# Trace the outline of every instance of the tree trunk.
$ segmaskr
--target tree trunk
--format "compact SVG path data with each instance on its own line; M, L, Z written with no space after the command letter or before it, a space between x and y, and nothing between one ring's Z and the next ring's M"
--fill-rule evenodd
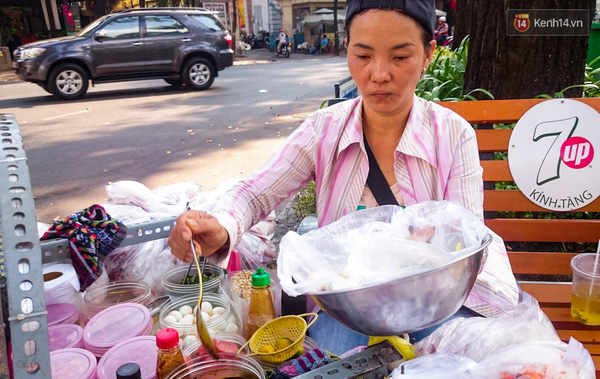
M480 88L490 91L496 99L529 98L544 94L551 95L569 86L583 83L589 36L507 36L507 9L558 9L558 0L493 0L457 0L457 14L456 37L460 38L465 35L470 34L470 41L467 66L465 71L463 92L467 93L473 89ZM589 9L590 23L595 5L595 0L560 0L560 9ZM565 92L565 97L581 97L583 90L576 88ZM486 95L476 95L483 99ZM455 40L456 47L460 40Z

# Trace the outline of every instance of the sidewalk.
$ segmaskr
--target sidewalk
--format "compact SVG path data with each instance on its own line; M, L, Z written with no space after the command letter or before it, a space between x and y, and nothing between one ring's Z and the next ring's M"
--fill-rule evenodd
M267 64L289 60L329 59L337 56L330 54L315 55L300 53L292 53L289 58L285 58L282 56L276 56L275 53L265 49L253 49L248 51L243 52L242 56L235 55L234 65ZM13 69L6 70L0 71L0 84L15 82L19 81Z

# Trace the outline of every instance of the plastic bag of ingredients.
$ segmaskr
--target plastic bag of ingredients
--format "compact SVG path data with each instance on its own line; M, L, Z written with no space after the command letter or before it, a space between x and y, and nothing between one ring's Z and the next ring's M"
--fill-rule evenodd
M595 379L595 369L591 356L581 343L571 338L568 344L561 342L530 342L507 346L496 351L478 362L463 356L444 353L438 353L419 357L403 363L391 373L390 379L443 379L448 378L471 379Z
M219 185L217 189L210 191L200 191L200 186L191 182L179 183L150 190L142 184L134 181L119 181L106 186L109 202L103 205L113 217L128 225L133 225L166 218L173 218L184 212L189 202L191 208L210 211L221 194L238 181L230 180ZM172 255L166 239L161 239L116 249L103 261L111 280L142 280L155 291L158 287L165 272L183 263ZM272 219L266 219L257 224L250 230L242 235L238 250L244 256L250 257L246 260L254 263L269 262L275 255L275 248L270 240L274 227Z
M333 223L300 236L294 232L288 232L281 241L277 264L279 277L284 291L292 296L329 290L346 290L425 271L479 247L488 231L484 224L470 212L454 201L429 201L403 208L390 205L357 211L347 215Z
M531 342L537 342L560 343L560 339L550 321L540 308L536 300L528 295L514 310L494 318L473 317L469 318L456 318L447 322L437 329L430 335L415 344L416 355L424 355L438 353L454 354L466 357L478 362L504 347Z

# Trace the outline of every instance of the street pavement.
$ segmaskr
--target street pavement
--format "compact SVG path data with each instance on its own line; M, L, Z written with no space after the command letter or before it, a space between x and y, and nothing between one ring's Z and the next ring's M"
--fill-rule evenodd
M265 64L272 64L288 60L308 60L329 59L337 57L333 54L328 54L314 55L306 53L292 53L288 59L281 56L276 56L276 54L266 49L253 49L248 51L243 51L241 55L237 54L234 61L234 65ZM13 70L13 69L0 71L0 84L19 81L19 79Z

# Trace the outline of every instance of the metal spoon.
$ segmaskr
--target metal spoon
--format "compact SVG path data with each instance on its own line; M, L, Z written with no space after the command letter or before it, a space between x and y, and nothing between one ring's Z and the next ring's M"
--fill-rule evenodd
M218 360L219 359L218 354L205 323L201 315L201 305L203 294L203 284L202 273L199 276L199 294L198 303L195 314L196 318L196 326L198 333L200 339L202 343L213 357ZM199 272L202 272L194 244L193 237L190 241L190 245L194 256L194 261Z

